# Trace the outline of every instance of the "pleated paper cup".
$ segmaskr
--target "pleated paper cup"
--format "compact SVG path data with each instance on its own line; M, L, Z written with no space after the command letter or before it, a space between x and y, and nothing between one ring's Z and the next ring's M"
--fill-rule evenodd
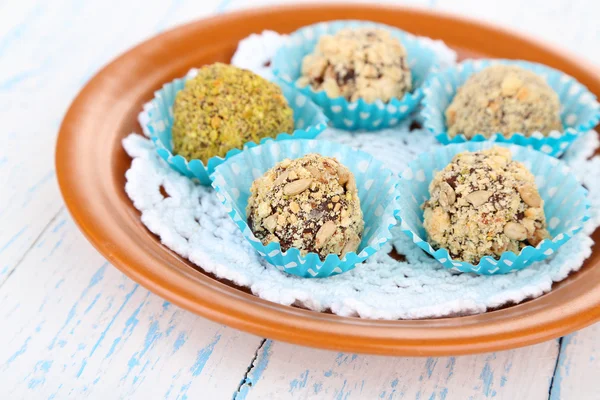
M221 202L246 239L266 261L286 273L308 278L327 277L348 271L378 251L391 237L390 229L397 223L394 216L398 209L397 177L379 161L368 154L340 144L326 141L306 140L268 141L256 147L246 149L241 153L229 158L217 167L213 175L213 185ZM330 254L322 261L315 252L302 256L298 248L291 248L283 253L279 243L274 242L264 245L252 232L247 222L246 208L250 194L250 188L254 180L260 177L279 162L287 158L296 159L310 153L315 153L335 158L351 170L356 180L365 226L361 242L357 251L348 253L341 259L336 254Z
M214 172L215 168L229 158L244 150L236 148L231 150L223 157L216 156L211 158L205 163L199 159L187 159L182 156L173 153L172 135L173 117L173 105L177 93L184 88L186 82L193 74L186 77L177 79L165 85L155 93L154 98L145 110L145 118L140 118L145 132L147 132L155 144L157 152L161 158L167 162L172 169L190 178L197 179L200 184L208 186L211 184L210 175ZM295 131L291 132L281 132L275 139L279 141L295 139L313 139L321 133L327 126L328 120L320 109L307 97L291 86L280 80L276 80L294 114ZM248 148L258 145L253 142L247 142L243 148ZM272 138L264 138L262 142Z
M512 143L532 148L553 156L557 157L564 153L574 140L597 125L600 119L600 107L595 96L584 86L573 78L560 71L540 64L516 60L486 59L482 60L469 60L432 75L425 84L422 115L424 120L424 125L443 144L463 143L469 141L473 142L490 141L505 143ZM463 133L451 138L448 134L445 116L445 111L452 101L458 90L473 74L489 66L498 64L516 65L531 71L543 78L559 97L561 108L561 120L564 128L560 131L552 131L547 136L538 131L528 136L520 132L515 132L507 136L497 133L488 138L479 133L469 140Z
M501 274L523 269L534 262L543 260L555 253L565 243L581 230L585 221L589 218L589 204L586 191L570 171L568 166L555 158L531 149L512 144L485 142L471 142L440 147L432 152L419 155L402 174L399 186L400 198L400 210L397 215L400 221L400 229L409 236L415 244L435 258L447 268L463 272L471 272L484 275ZM467 151L477 151L490 148L496 146L510 148L513 159L522 163L530 170L535 177L540 195L544 201L544 211L546 216L547 228L552 238L544 240L535 247L527 246L517 254L509 251L503 253L499 259L488 256L483 257L477 265L453 259L446 248L434 249L429 242L423 224L423 216L422 203L430 198L429 185L435 173L445 168L456 154Z
M423 96L422 86L429 74L437 70L438 66L437 54L415 36L399 29L387 25L365 21L343 20L324 22L304 27L291 34L286 44L281 46L272 61L273 72L276 76L289 83L295 85L297 89L310 98L321 108L336 128L348 130L378 130L393 126L411 114L420 103ZM362 28L371 27L386 30L403 44L407 51L408 64L412 75L412 92L406 94L401 98L394 98L385 104L381 99L369 104L362 99L350 103L343 96L331 98L323 90L315 91L310 85L303 87L296 84L301 75L302 59L313 52L321 36L327 34L332 35L345 28Z

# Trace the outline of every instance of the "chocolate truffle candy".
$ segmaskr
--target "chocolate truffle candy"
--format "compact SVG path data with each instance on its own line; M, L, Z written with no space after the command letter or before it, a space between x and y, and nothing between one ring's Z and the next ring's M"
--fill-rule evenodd
M560 116L560 105L558 96L544 80L533 72L515 65L494 65L483 69L470 77L458 91L445 113L449 136L453 137L463 133L468 139L480 134L490 138L493 134L499 133L508 137L515 133L520 133L526 136L531 136L535 131L546 135L555 130L562 131L562 126Z
M335 159L312 153L294 160L285 159L254 181L250 189L251 193L247 207L248 222L256 237L266 244L278 241L283 252L293 247L299 249L303 256L310 252L317 253L322 261L330 254L335 254L342 258L346 253L356 251L361 241L364 225L357 188L353 174Z
M323 35L319 40L314 52L303 59L302 70L302 75L297 84L302 86L311 85L314 90L324 90L328 96L333 98L342 96L351 102L361 98L369 104L378 99L386 103L393 98L401 98L406 93L411 91L411 72L408 66L406 50L400 41L395 38L386 30L373 28L345 28L333 35Z
M258 142L265 137L274 137L283 132L291 133L294 127L293 112L278 86L251 72L221 63L216 63L199 69L197 76L187 81L183 90L177 93L173 108L174 120L172 130L173 152L187 159L200 159L205 163L213 156L224 157L229 150L242 147L246 142Z
M424 227L428 235L430 243L435 249L446 248L454 259L477 264L482 256L489 256L499 258L504 251L518 252L527 245L535 246L550 236L547 230L543 207L544 203L538 192L534 177L522 163L512 160L509 149L498 147L493 148L476 152L464 152L456 155L448 166L436 173L429 187L430 199L423 204L424 214Z

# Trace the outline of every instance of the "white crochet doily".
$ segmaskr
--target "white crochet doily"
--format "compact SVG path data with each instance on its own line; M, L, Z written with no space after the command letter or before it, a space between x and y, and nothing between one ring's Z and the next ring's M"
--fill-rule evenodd
M399 231L395 229L392 241L379 252L350 272L326 279L304 279L285 274L265 262L246 241L219 203L212 189L197 185L169 168L158 156L151 141L134 133L122 141L124 148L133 159L131 167L126 174L126 191L141 215L142 221L150 231L159 236L163 244L209 273L248 288L257 296L276 303L299 306L318 311L330 311L338 315L385 319L414 319L473 314L542 295L550 290L553 282L559 281L580 268L586 258L590 256L593 242L589 236L600 224L600 160L599 156L588 159L599 145L595 132L590 132L575 143L563 158L589 190L592 217L583 231L561 248L553 258L508 275L484 276L451 273L416 246ZM419 128L410 130L411 120L395 128L379 132L354 134L331 129L324 132L319 138L341 142L373 154L391 169L400 172L417 154L439 145L431 134ZM436 42L440 55L453 62L453 54ZM402 256L399 261L389 256L393 246ZM261 35L255 35L245 42L260 40ZM246 66L237 55L237 65Z

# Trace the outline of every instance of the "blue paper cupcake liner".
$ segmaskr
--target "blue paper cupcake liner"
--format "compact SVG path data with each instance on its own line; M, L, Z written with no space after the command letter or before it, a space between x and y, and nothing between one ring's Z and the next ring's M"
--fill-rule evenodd
M422 115L424 119L424 125L442 144L489 141L512 143L532 148L556 157L560 156L570 145L578 137L596 126L600 120L600 107L595 96L584 86L573 78L559 71L543 65L524 61L512 60L490 59L486 60L468 60L446 70L432 74L425 84ZM543 78L557 94L561 105L561 121L565 128L562 132L554 131L547 136L537 131L529 137L517 131L510 138L498 133L487 139L480 133L469 140L463 134L450 138L447 132L445 116L445 110L449 106L457 91L467 80L470 76L486 67L495 64L516 65L532 71Z
M187 160L183 156L173 154L172 137L173 114L172 109L177 92L183 89L186 81L192 76L176 79L170 83L166 84L159 90L155 92L155 96L147 110L148 119L144 127L155 144L157 152L161 158L167 162L172 169L190 178L195 178L203 185L209 186L211 182L210 176L217 166L233 155L240 153L243 149L232 149L223 157L216 156L209 159L207 165L198 159ZM280 133L275 140L305 139L313 139L327 127L328 120L320 109L307 97L288 84L279 80L275 82L281 87L283 94L294 113L295 132L291 133ZM256 143L248 142L243 148L256 146ZM261 143L267 140L273 138L263 138Z
M555 252L574 235L582 229L584 223L589 217L587 193L570 171L567 165L554 158L537 151L516 145L487 142L471 142L441 147L431 152L420 155L410 163L406 170L402 173L399 185L400 199L400 210L397 216L400 221L400 228L422 249L434 257L447 268L465 272L471 272L484 275L501 274L522 269L534 262L543 260ZM527 246L518 254L511 252L504 252L498 260L488 256L483 257L477 265L452 259L447 250L442 248L435 250L427 241L427 235L423 225L423 212L421 205L430 198L429 185L435 173L445 168L456 154L466 151L476 151L493 147L494 146L506 147L510 149L514 160L521 162L534 174L540 195L544 201L544 208L548 229L552 238L543 241L535 247Z
M391 237L390 229L396 224L395 213L398 209L397 177L379 161L368 154L340 144L325 141L307 140L296 140L292 141L269 141L229 158L214 171L212 184L227 212L249 242L269 263L290 274L308 278L327 277L348 271L379 250ZM342 260L337 255L329 254L323 262L316 253L310 253L303 257L297 248L291 248L282 253L280 243L271 243L264 245L255 237L247 223L246 209L252 182L260 177L277 163L287 158L295 159L309 153L315 153L336 158L351 170L355 177L365 224L362 240L357 252L347 253Z
M335 127L347 130L376 130L386 128L394 125L411 114L420 103L423 96L422 86L430 73L437 69L438 65L437 55L431 48L426 46L414 36L399 29L382 24L364 21L345 20L341 21L324 22L304 27L291 34L287 43L278 50L272 61L273 73L285 81L295 85L303 93L309 97L322 108ZM404 45L407 51L408 62L412 75L412 81L413 91L401 98L393 98L388 103L378 100L373 103L368 103L361 99L351 103L343 97L331 98L322 90L317 92L309 85L305 87L300 87L295 83L300 77L303 58L314 51L320 37L326 34L334 34L344 28L358 28L361 27L373 27L387 30Z

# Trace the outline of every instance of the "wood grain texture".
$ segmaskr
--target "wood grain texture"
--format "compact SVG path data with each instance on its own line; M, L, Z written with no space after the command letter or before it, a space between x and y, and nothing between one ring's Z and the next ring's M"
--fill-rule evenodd
M211 322L175 307L149 292L127 278L91 250L63 210L10 278L10 284L0 288L0 315L3 322L0 331L0 398L98 398L104 393L116 393L121 397L152 398L156 396L168 398L227 398L236 390L261 339ZM80 249L85 249L86 260L82 262Z
M563 338L555 376L553 382L551 394L551 400L572 399L595 399L599 398L597 381L600 376L600 324L596 324L583 330L574 333Z
M7 194L0 199L0 344L0 398L103 398L107 392L119 398L197 398L201 397L228 398L235 392L261 339L205 320L171 305L137 285L106 263L83 238L64 209L54 177L53 156L55 136L64 112L82 85L104 64L132 45L171 26L212 13L220 2L106 1L102 2L57 1L53 3L23 1L0 3L0 56L4 61L0 65L0 112L3 124L0 151L0 183Z
M0 185L8 194L0 198L0 285L4 282L62 206L62 201L56 184L53 158L55 138L63 116L72 100L85 82L100 68L121 52L150 36L179 23L211 14L220 1L187 2L99 1L58 0L51 3L27 0L0 3L0 56L3 61L0 65L0 113L3 117L0 152Z
M490 354L458 357L426 358L381 357L313 350L267 340L258 353L258 357L249 373L238 398L247 400L272 398L281 399L355 399L370 398L393 399L475 399L486 398L507 399L547 399L558 350L557 340L525 348Z
M0 149L0 182L4 195L0 197L0 286L8 278L49 222L58 212L62 204L54 179L53 152L54 136L70 98L48 104L48 97L31 94L43 85L40 72L47 54L33 52L40 44L33 41L33 26L38 23L44 28L43 20L44 6L30 2L17 3L14 9L5 2L0 10L0 56L3 61L0 65L0 114L2 118L2 145ZM35 110L40 110L34 119L27 116ZM32 47L19 45L31 40Z
M105 398L108 392L111 398L233 398L412 399L548 398L551 381L552 399L594 399L594 380L600 373L599 324L564 338L557 365L558 343L554 341L511 351L464 357L430 358L391 358L329 352L266 341L199 318L172 305L143 289L106 263L82 237L64 209L54 178L53 157L54 141L62 116L79 89L101 66L131 46L174 25L214 13L259 5L280 4L280 0L164 1L153 0L99 1L58 0L51 2L20 0L0 3L0 114L2 121L0 156L0 184L6 194L0 197L0 387L0 398L23 399ZM596 0L481 1L477 0L388 0L384 2L437 8L489 20L540 37L600 64L600 57L595 50L600 33L596 20L600 6ZM558 372L552 382L554 366Z
M600 54L595 49L600 38L600 27L593 16L597 16L600 11L600 3L596 0L574 0L570 1L556 0L529 0L525 2L517 0L489 1L469 0L435 0L436 9L482 19L528 35L540 40L562 48L595 63L600 65Z

